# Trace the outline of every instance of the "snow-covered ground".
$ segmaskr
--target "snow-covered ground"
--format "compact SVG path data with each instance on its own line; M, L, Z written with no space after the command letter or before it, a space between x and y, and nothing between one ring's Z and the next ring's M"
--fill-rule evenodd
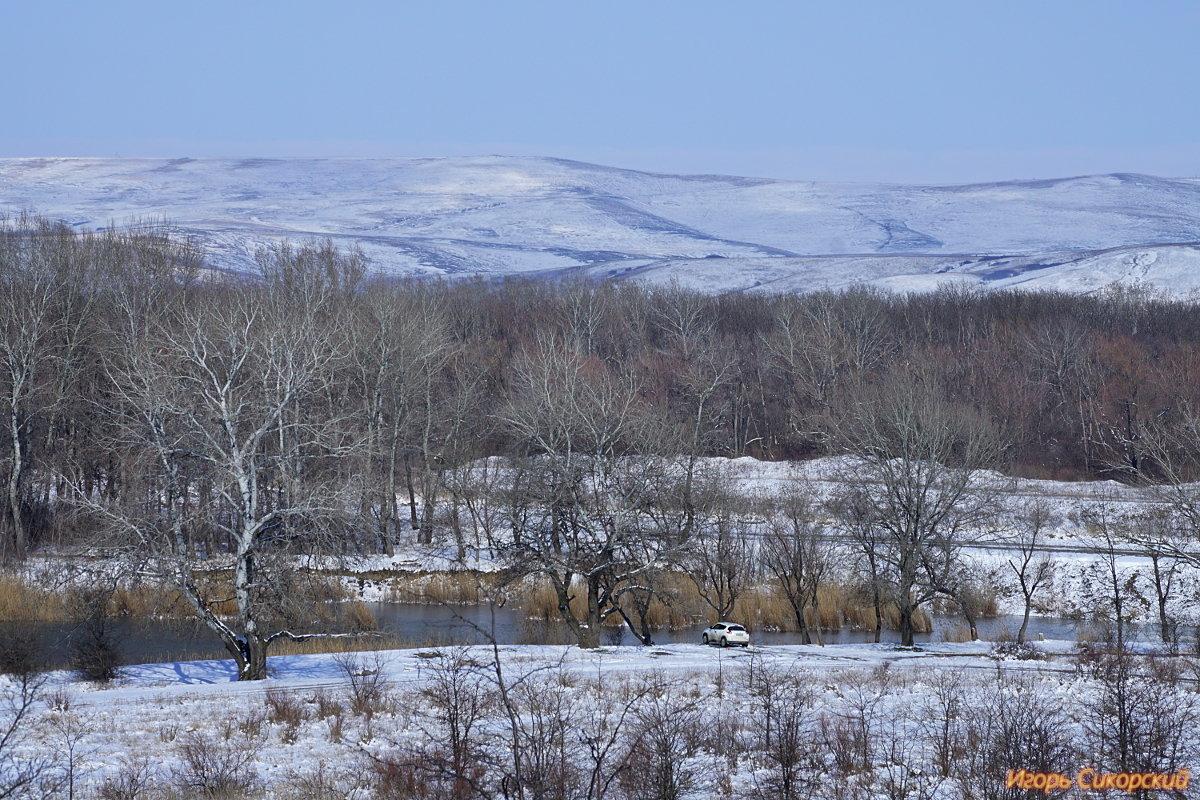
M1086 292L1114 283L1145 283L1180 296L1200 288L1200 181L1124 174L972 185L928 186L817 183L703 175L663 175L554 159L490 157L434 159L0 159L0 214L33 211L85 229L161 219L204 242L214 269L250 269L256 247L281 240L328 236L341 245L359 245L384 273L424 275L599 274L679 283L709 291L749 290L800 291L865 284L918 292L948 282L991 287L1026 286Z
M829 739L833 724L861 724L871 790L856 797L890 797L878 784L893 768L902 767L937 798L959 797L956 781L937 777L931 767L944 724L960 732L982 715L1017 713L988 707L962 714L983 697L1008 697L1017 704L1046 703L1065 710L1066 734L1078 736L1098 688L1074 662L1074 642L1040 642L1046 661L996 660L986 644L936 644L914 652L887 645L785 646L729 651L697 645L581 650L572 647L518 646L388 651L361 655L352 664L331 655L272 658L270 680L238 684L228 661L152 664L127 667L111 687L81 685L56 672L42 690L46 701L17 744L1 754L29 759L54 752L62 769L68 742L72 746L74 776L79 794L139 769L147 780L177 786L195 779L197 750L213 776L229 764L272 797L355 798L410 796L377 794L385 779L379 762L398 764L414 754L428 760L446 756L439 744L449 731L444 691L453 677L462 702L477 718L458 733L472 737L480 785L497 782L511 730L496 693L496 661L529 740L522 746L559 748L574 766L588 764L596 736L613 736L612 758L602 766L617 776L627 758L656 758L638 747L647 727L688 724L672 734L678 770L697 778L681 798L748 796L771 779L770 736L763 745L764 725L780 725L794 702L803 704L794 720L804 727L806 752L830 751L826 765L803 772L808 780L837 773L837 744ZM372 709L355 708L350 672L379 690ZM717 765L731 776L736 795L710 775ZM480 686L489 699L476 706L466 686ZM613 783L609 797L635 797ZM769 695L775 722L764 722Z

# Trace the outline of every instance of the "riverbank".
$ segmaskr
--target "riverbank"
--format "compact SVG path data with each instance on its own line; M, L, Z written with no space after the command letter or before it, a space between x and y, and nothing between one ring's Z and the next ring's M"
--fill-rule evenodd
M78 683L63 672L47 674L27 736L14 745L22 758L57 753L65 729L75 750L51 763L57 770L70 769L80 796L94 796L106 786L138 784L141 794L102 797L167 798L174 791L227 779L222 797L361 800L450 796L443 762L453 741L473 752L472 780L482 786L511 780L512 757L554 756L563 769L541 777L585 788L590 768L600 769L613 780L612 798L636 797L641 776L624 765L672 764L687 782L683 798L737 797L779 775L778 735L791 729L805 754L795 778L855 782L860 799L895 796L881 787L901 764L912 786L948 799L962 797L962 781L1002 780L976 760L978 755L1001 757L985 739L971 752L940 747L1006 717L1013 730L1049 723L1059 759L1090 746L1088 718L1103 702L1104 682L1087 665L1100 656L1081 654L1074 641L1039 642L1037 660L996 659L988 643L934 643L912 650L886 644L760 646L730 651L691 643L649 647L491 646L410 649L346 656L319 655L271 657L269 680L239 683L231 660L144 664L123 668L117 681L106 687ZM1151 657L1130 662L1158 692L1156 717L1198 718L1196 695L1185 681L1167 679L1195 662ZM641 750L651 730L660 733L667 753ZM1195 727L1184 727L1180 753L1196 753ZM451 738L450 719L463 723L462 739ZM513 728L505 708L519 715ZM601 754L588 744L606 744Z

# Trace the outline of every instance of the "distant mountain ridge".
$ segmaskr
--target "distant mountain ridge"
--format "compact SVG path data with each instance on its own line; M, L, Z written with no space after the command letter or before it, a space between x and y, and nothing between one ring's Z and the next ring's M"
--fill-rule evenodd
M158 218L205 243L212 269L246 271L258 246L282 240L328 237L341 244L359 244L381 272L421 275L588 275L656 281L672 280L707 291L808 291L867 283L907 291L923 291L949 282L988 287L1028 286L1087 293L1113 283L1144 283L1178 296L1200 290L1200 180L1125 174L948 186L820 183L709 175L675 175L641 172L556 159L496 157L434 159L291 158L287 159L0 159L0 213L29 211L87 228Z

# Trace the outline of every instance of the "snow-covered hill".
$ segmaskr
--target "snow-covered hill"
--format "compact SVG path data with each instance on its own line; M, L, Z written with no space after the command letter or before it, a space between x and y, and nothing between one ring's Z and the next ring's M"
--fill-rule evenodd
M948 281L990 286L1035 286L1084 292L1115 282L1142 282L1179 295L1200 289L1200 181L1122 174L1053 180L946 186L827 184L728 177L651 174L554 159L484 157L437 159L0 159L0 212L32 211L86 228L161 219L205 242L214 269L247 270L259 245L288 238L330 237L342 244L358 243L380 270L397 274L592 274L678 282L708 290L800 291L868 283L904 290L924 290Z

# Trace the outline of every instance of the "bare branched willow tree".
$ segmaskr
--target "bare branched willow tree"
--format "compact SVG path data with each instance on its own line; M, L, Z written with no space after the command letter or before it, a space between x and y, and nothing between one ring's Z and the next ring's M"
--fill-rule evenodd
M515 570L544 576L554 591L559 612L582 648L598 648L601 623L617 611L623 594L648 588L640 580L666 560L672 550L681 546L682 508L677 516L660 514L681 477L671 461L654 450L657 433L652 416L639 405L636 387L629 376L619 375L560 341L546 339L521 357L515 369L516 389L505 414L508 427L523 441L523 452L513 463L511 540L497 543ZM578 591L582 592L582 609L572 605Z
M1000 439L991 426L971 410L948 403L924 381L903 376L876 399L861 403L854 427L845 433L845 446L853 454L841 478L846 488L835 504L847 526L873 530L871 557L881 564L899 615L899 630L903 647L914 645L914 618L919 608L939 595L956 598L962 548L970 537L985 530L995 511L995 487L986 484L983 468L996 465L1002 451Z
M810 492L804 487L791 486L773 499L770 508L770 523L762 539L762 559L768 573L777 581L793 612L797 627L804 644L811 644L815 633L816 643L821 644L820 591L832 573L838 556L834 543L829 540L819 517L820 507Z
M112 390L110 414L120 422L113 445L136 455L136 471L126 477L138 487L115 499L79 490L78 500L143 567L175 588L236 660L239 680L264 679L268 646L281 638L302 639L321 634L292 631L306 583L297 577L302 559L336 552L345 539L357 487L353 475L340 463L360 449L355 427L347 423L337 379L345 357L339 297L353 277L353 263L310 264L311 251L280 249L265 257L263 282L200 295L182 290L159 296L154 313L135 302L124 307L118 349L106 367Z

